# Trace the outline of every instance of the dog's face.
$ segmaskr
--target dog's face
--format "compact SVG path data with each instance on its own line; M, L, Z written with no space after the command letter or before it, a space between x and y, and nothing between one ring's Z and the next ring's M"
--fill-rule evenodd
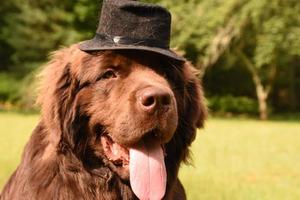
M175 97L179 98L179 94L173 93L174 83L168 79L166 74L171 70L180 70L166 62L158 56L143 52L120 53L112 52L102 52L92 55L91 59L84 63L85 66L81 66L81 75L80 80L85 80L81 83L85 86L78 93L78 101L81 105L81 113L85 113L89 118L89 127L91 136L100 136L89 142L95 147L97 156L103 156L103 152L108 160L125 174L128 174L129 148L136 145L143 140L156 140L162 145L170 141L177 127L178 121L177 101ZM166 69L173 67L175 69Z
M90 106L86 112L90 117L90 127L95 127L99 126L103 127L98 134L102 134L102 137L109 137L106 142L103 138L103 145L108 144L104 150L108 158L112 161L122 161L122 155L118 155L118 151L114 153L112 145L115 143L123 147L130 147L149 137L160 142L162 145L170 141L176 129L178 121L178 115L175 94L173 93L171 84L164 76L164 71L158 69L170 66L164 66L155 56L135 52L133 56L106 52L98 57L101 61L98 70L98 77L95 83L89 89L89 93L92 94ZM92 128L98 131L99 129Z
M73 152L88 166L99 166L98 162L103 163L123 179L129 179L129 164L137 149L141 149L150 155L152 150L149 146L157 146L159 150L155 150L155 159L163 153L168 173L168 180L177 174L180 161L186 158L188 151L188 147L194 138L196 127L202 126L206 111L204 104L200 86L195 75L193 68L186 63L176 63L156 54L139 51L103 51L90 54L80 51L76 45L69 49L59 52L54 60L45 70L44 85L40 98L42 105L44 119L49 128L55 132L49 139L50 146L55 148L68 147ZM45 159L54 150L47 147L45 151Z

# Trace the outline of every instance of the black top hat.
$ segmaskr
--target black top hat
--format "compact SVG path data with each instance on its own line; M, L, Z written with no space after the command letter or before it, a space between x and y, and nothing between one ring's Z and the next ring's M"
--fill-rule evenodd
M93 39L85 41L80 44L80 49L84 51L112 50L117 49L131 49L155 52L173 59L180 61L184 61L184 59L169 49L171 20L171 14L164 8L157 5L143 3L131 0L104 0L103 3L100 19L97 31L95 36Z

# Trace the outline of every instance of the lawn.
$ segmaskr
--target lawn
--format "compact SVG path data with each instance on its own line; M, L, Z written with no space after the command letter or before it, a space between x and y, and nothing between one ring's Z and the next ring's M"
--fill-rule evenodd
M300 199L300 121L273 121L263 122L247 119L212 119L208 120L205 130L199 131L197 138L192 147L192 162L193 166L182 166L180 173L180 177L187 191L188 199L193 200L296 200ZM1 188L19 162L22 150L29 137L31 132L38 120L38 115L26 115L11 113L0 113L0 188Z

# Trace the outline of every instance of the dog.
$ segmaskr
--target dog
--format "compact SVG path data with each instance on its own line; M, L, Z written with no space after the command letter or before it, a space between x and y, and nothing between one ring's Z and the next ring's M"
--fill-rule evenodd
M131 188L129 178L130 148L143 148L142 141L147 145L155 144L162 147L167 177L165 199L185 199L184 190L177 176L180 163L188 158L189 147L195 136L197 127L202 127L206 114L206 109L202 90L196 75L196 71L189 62L179 64L173 63L158 55L151 53L136 51L106 51L94 53L87 53L80 50L77 45L56 52L52 60L45 68L42 73L42 88L38 99L42 109L42 116L30 139L25 148L21 163L11 177L2 192L1 199L21 199L25 200L42 199L109 199L137 199Z
M52 59L44 69L41 76L42 81L38 102L41 106L41 118L24 150L21 162L3 189L0 200L75 200L132 200L136 199L147 200L186 200L185 191L177 176L180 164L188 159L190 146L196 135L196 129L202 127L207 114L202 88L197 77L197 70L184 58L169 48L171 15L164 7L128 0L104 0L97 31L94 38L55 52Z

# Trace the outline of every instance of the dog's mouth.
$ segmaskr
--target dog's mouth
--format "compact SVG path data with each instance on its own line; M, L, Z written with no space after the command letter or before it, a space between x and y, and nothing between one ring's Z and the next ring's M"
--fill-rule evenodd
M118 168L122 168L125 172L129 173L129 150L125 147L124 147L113 141L111 137L107 135L103 135L102 137L101 135L101 142L106 158Z
M160 142L155 141L157 140L149 139L143 140L139 142L131 147L127 148L115 142L110 136L106 134L101 136L101 142L105 156L109 161L109 167L119 175L123 179L128 180L129 178L131 187L136 196L140 199L162 199L165 193L166 188L167 176L166 169L164 161L164 155L165 157L164 149Z

